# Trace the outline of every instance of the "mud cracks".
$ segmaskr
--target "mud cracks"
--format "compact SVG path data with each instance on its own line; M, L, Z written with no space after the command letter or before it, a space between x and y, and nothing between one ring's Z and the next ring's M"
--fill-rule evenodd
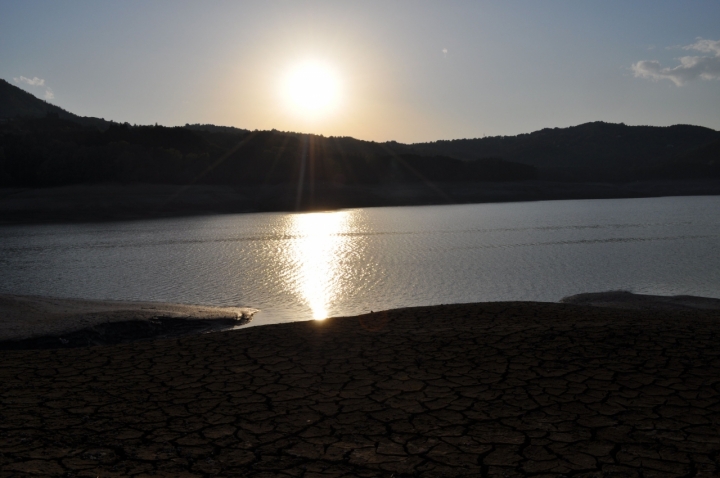
M327 477L576 476L708 477L720 475L720 317L717 312L630 312L560 304L500 303L404 309L360 317L259 327L169 340L67 350L0 352L0 476L172 476Z

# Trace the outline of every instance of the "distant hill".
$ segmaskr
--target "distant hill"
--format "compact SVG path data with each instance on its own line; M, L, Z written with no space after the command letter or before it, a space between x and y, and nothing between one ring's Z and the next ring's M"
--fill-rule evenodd
M231 149L227 156L204 175L203 182L218 184L227 183L228 178L239 178L253 184L295 184L301 176L310 183L329 183L344 185L463 181L519 181L537 178L535 167L500 160L477 162L459 160L442 156L424 156L406 152L407 146L390 146L384 143L365 142L349 138L340 138L277 132L253 132L244 136L237 146Z
M688 125L678 125L667 127L637 126L599 122L594 122L567 128L547 128L529 134L443 141L413 144L413 148L422 154L436 154L470 160L487 157L496 157L537 167L542 177L549 179L599 180L619 180L632 179L654 165L665 162L720 139L720 132L708 128Z
M341 198L352 187L394 187L398 185L424 185L433 188L443 182L447 198L464 187L469 191L467 197L476 197L471 189L498 188L487 184L539 180L588 183L720 178L720 132L704 127L681 125L666 127L634 126L597 122L566 128L549 128L527 134L412 144L365 141L349 138L276 131L256 131L206 124L188 124L183 127L135 126L75 115L44 101L0 79L0 187L44 187L91 183L203 185L308 190L332 189L335 198Z
M227 126L221 126L210 124L185 124L184 128L191 130L198 131L202 131L216 133L229 133L233 134L240 133L248 133L249 130L233 127Z
M663 162L649 169L649 175L665 179L699 179L720 178L720 139L685 153Z
M56 115L61 119L69 120L85 126L104 128L108 127L109 122L99 118L78 116L59 107L46 102L23 90L11 84L4 79L0 79L0 119L27 118L41 118L49 115Z
M425 156L408 153L408 146L276 131L248 131L232 129L196 129L185 127L139 126L113 123L105 130L84 126L68 119L48 116L41 118L22 118L0 124L0 187L43 187L85 183L112 182L120 183L193 184L273 186L306 184L309 189L319 184L346 185L370 185L448 181L521 181L536 178L535 167L497 159L471 162L440 156Z

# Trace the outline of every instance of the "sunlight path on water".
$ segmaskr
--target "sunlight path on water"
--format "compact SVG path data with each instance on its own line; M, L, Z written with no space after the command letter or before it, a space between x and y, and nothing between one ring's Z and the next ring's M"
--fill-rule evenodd
M343 269L347 264L346 257L351 251L351 236L347 235L352 213L347 211L338 212L299 214L291 216L290 234L298 238L289 243L286 260L290 270L286 277L292 290L310 307L313 319L320 320L328 318L328 309L335 299L346 294L347 285L342 279L350 272Z
M0 225L0 293L84 299L146 301L259 309L250 326L358 314L401 307L468 302L521 300L556 301L568 295L623 289L640 294L693 295L720 298L720 236L720 196L571 201L359 209L322 213L261 213L86 224Z

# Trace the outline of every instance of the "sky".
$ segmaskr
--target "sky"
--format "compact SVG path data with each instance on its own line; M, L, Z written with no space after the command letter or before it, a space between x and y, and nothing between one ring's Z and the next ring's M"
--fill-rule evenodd
M270 1L78 1L0 0L0 78L73 113L133 124L177 125L207 123L250 129L292 131L405 143L526 133L548 127L566 127L593 121L646 125L694 124L720 130L720 1L543 0L453 1Z

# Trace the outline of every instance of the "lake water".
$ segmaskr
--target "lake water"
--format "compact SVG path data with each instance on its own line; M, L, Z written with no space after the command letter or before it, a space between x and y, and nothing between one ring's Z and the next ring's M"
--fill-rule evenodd
M554 301L575 293L623 289L639 293L670 295L687 294L720 298L720 196L637 199L560 201L417 207L373 208L302 214L274 213L246 214L94 224L0 226L0 292L78 298L156 301L227 306L248 306L262 310L252 323L259 324L354 314L397 307L464 302L517 300Z

